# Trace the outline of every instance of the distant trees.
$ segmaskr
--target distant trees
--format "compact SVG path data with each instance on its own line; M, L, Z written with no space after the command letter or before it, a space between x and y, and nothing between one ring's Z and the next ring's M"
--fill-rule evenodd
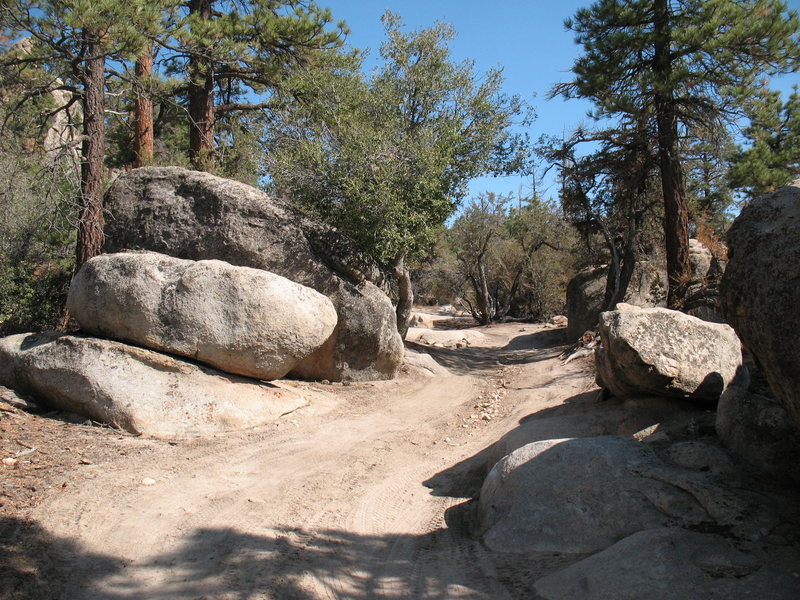
M567 96L591 99L595 106L594 116L599 119L616 118L635 119L645 117L651 121L658 158L664 214L664 236L669 284L669 304L674 307L680 303L681 287L690 279L688 205L680 143L682 138L697 135L697 127L712 125L739 113L738 100L758 92L761 74L789 70L796 67L798 58L798 18L780 0L600 0L588 8L580 9L565 25L574 32L585 53L573 64L574 79L557 87L555 92Z
M568 225L558 213L557 208L538 199L518 198L514 207L514 198L487 192L470 200L445 235L446 249L456 257L455 268L466 286L454 291L476 320L486 325L509 316L533 318L545 318L563 309L563 293L570 274L572 237L568 230Z
M327 75L309 72L301 92L305 102L292 102L268 131L265 158L272 189L347 232L392 273L398 285L398 329L405 334L413 297L408 265L430 250L445 219L453 213L470 179L483 174L516 172L524 167L526 140L509 131L514 118L522 114L523 104L516 98L507 97L501 92L502 75L495 69L479 77L471 62L456 63L451 59L448 44L455 34L451 27L441 24L407 34L398 16L387 12L383 18L388 40L381 46L382 66L368 79L360 73L361 56L342 57Z

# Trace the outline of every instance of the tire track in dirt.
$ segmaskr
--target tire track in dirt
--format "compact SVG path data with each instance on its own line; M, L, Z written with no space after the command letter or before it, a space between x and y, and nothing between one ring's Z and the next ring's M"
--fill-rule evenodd
M78 541L90 553L113 557L122 566L115 572L77 585L65 597L118 600L129 598L430 598L511 598L497 576L494 561L479 543L446 526L444 512L467 498L435 491L423 484L483 449L514 425L514 406L503 408L505 417L489 422L468 420L477 402L495 392L504 376L488 377L484 367L478 375L462 375L429 379L411 378L337 388L338 403L318 415L312 407L287 416L276 425L216 438L169 445L140 464L122 464L97 475L89 487L71 490L49 500L34 516L53 534ZM505 369L513 381L503 381L518 399L535 395L537 386L553 382L553 352L547 349L524 351L518 345L507 348L514 365ZM499 339L513 337L519 325L492 327L492 341L499 360L504 356ZM92 567L75 563L76 579ZM141 485L146 476L156 480L155 485ZM549 391L542 399L552 402Z

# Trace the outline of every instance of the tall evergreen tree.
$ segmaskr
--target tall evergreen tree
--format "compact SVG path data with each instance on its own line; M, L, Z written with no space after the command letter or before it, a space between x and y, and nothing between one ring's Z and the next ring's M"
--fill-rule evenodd
M102 199L104 183L106 62L110 59L119 60L139 54L146 43L146 35L155 33L160 17L157 3L150 0L133 0L126 2L111 0L13 0L0 3L0 23L11 45L25 39L26 43L5 54L0 66L23 71L30 67L44 67L36 84L31 84L19 100L21 105L36 97L58 90L67 91L64 105L55 107L54 112L68 110L74 102L82 103L83 131L79 218L76 251L76 270L87 260L99 253L102 242Z
M732 159L733 163L728 175L731 186L742 191L751 199L789 183L800 174L800 94L796 88L784 104L778 91L766 92L754 101L749 110L750 125L743 131L748 145L735 153Z
M699 124L708 124L735 115L737 98L757 92L762 74L793 69L798 63L798 18L781 0L600 0L588 8L581 9L564 24L576 33L576 41L583 46L584 53L573 64L574 80L558 86L555 91L567 97L589 98L596 105L594 116L601 119L650 113L654 118L664 207L664 227L669 285L669 305L680 305L681 287L691 276L688 248L688 205L680 153L680 140Z
M216 121L227 115L266 109L272 105L268 94L284 85L293 68L306 64L317 51L339 47L347 31L344 22L329 30L332 19L331 12L308 0L188 0L183 8L175 13L170 29L171 35L159 42L169 51L168 58L172 69L185 73L188 79L187 100L189 127L189 155L193 168L207 171L213 163ZM259 101L250 100L254 95Z

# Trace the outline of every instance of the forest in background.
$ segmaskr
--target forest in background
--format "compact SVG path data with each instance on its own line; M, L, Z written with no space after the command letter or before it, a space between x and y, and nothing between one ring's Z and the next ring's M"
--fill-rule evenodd
M443 22L410 32L396 13L384 14L385 37L377 70L365 74L363 52L345 46L347 26L313 2L286 0L72 0L64 1L0 0L0 334L61 326L65 294L74 270L101 250L103 192L116 174L141 165L182 165L256 185L350 234L392 277L400 329L404 331L412 300L463 305L483 324L506 318L542 319L564 311L564 292L571 275L590 265L609 264L608 302L624 296L625 275L637 260L666 262L670 306L681 307L681 288L689 282L688 237L693 235L717 252L725 252L721 240L736 205L789 182L800 173L800 97L796 91L787 99L769 88L769 74L797 70L800 55L798 17L778 0L599 0L566 21L582 51L568 80L551 90L550 95L592 100L592 119L559 139L537 137L534 111L519 98L502 93L502 71L478 72L471 61L453 61L448 48L456 32ZM467 182L480 175L527 174L535 183L545 169L557 171L559 197L546 199L532 190L505 197L489 193L467 197Z

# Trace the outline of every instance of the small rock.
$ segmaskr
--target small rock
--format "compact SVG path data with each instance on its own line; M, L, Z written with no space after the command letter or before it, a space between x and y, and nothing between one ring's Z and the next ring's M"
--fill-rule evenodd
M155 479L148 477L146 477L141 480L142 485L149 486L155 485L156 481Z
M2 459L3 466L4 465L8 467L14 467L17 463L17 459L13 458L6 458Z

